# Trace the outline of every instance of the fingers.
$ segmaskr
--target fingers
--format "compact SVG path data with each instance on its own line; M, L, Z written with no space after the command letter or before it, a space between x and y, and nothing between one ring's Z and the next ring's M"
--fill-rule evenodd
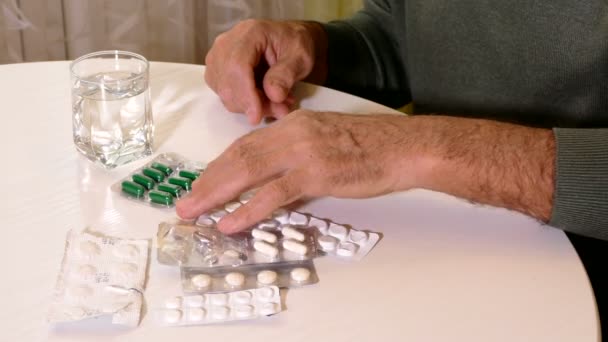
M292 89L295 83L305 78L310 72L311 65L309 67L302 56L286 56L276 62L278 63L271 66L265 75L263 81L264 92L269 99L275 103L283 103L289 98L291 89Z
M218 229L227 234L234 233L248 228L267 217L275 210L280 207L299 199L303 194L302 189L302 184L303 178L300 172L294 171L290 171L283 176L268 183L260 188L260 189L252 199L231 214L224 217L218 224Z

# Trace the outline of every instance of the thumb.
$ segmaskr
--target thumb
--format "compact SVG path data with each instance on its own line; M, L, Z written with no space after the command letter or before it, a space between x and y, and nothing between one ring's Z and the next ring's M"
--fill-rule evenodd
M310 72L309 68L306 68L301 58L285 57L270 67L266 73L263 80L263 87L267 97L273 102L278 103L282 103L287 99L294 84L299 81L305 78Z

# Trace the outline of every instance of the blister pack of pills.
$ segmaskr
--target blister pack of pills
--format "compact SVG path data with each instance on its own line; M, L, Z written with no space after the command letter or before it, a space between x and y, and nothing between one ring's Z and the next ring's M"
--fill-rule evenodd
M179 199L191 191L193 181L206 169L204 164L188 160L175 153L165 153L157 156L153 160L142 167L134 171L126 177L113 185L111 188L114 192L118 193L127 198L156 207L173 207L176 199Z
M276 314L282 310L279 289L275 285L256 289L223 293L172 297L167 299L162 307L155 310L155 315L159 324L166 326L180 326L210 324L252 319Z
M74 321L106 315L112 315L112 323L134 327L139 324L142 304L149 248L149 240L129 240L105 236L89 232L80 232L70 231L67 238L64 255L51 306L47 320L52 323Z
M276 222L271 225L257 228L232 235L226 235L217 230L214 223L207 222L201 223L200 219L196 224L178 222L164 222L159 225L157 237L158 245L157 256L160 263L170 265L178 265L184 267L209 267L234 266L308 260L317 256L315 233L309 230L304 230L286 225L280 225Z
M264 264L255 264L236 267L214 267L210 268L186 267L181 267L181 274L182 288L185 293L208 293L225 292L258 288L268 286L277 286L280 288L289 288L305 286L317 283L319 280L312 259L300 262L291 262Z

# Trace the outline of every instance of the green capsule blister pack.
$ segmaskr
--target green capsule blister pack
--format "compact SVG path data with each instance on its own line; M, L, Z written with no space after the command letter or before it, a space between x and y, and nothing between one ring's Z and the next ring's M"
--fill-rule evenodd
M112 190L127 198L156 207L170 207L174 206L176 200L184 196L191 191L193 182L198 178L205 168L204 164L188 160L175 153L165 153L157 156L153 160L142 167L134 171L124 178L112 186Z

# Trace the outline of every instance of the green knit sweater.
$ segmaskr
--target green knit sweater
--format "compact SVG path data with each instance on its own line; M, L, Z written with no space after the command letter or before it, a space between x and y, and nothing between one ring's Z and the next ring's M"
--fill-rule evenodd
M463 0L407 0L401 1L369 0L363 9L350 19L324 24L329 40L329 71L327 86L356 94L396 108L413 100L416 113L428 112L488 118L541 127L553 128L557 145L555 194L551 225L576 233L608 240L608 127L608 74L608 2L601 0L576 1L566 0Z

